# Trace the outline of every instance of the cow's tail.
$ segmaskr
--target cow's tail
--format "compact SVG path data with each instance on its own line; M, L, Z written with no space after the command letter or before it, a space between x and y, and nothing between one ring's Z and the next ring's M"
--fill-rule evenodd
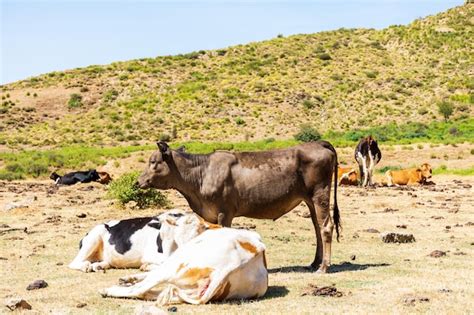
M334 198L333 213L333 217L334 223L336 230L336 238L339 243L340 230L341 226L339 209L338 206L337 201L338 171L338 165L337 154L334 148L335 157L334 172Z

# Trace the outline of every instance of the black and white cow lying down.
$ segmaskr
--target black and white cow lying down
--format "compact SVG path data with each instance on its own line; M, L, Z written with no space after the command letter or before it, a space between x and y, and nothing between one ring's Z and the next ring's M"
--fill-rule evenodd
M70 264L69 268L87 272L91 272L113 268L140 268L144 270L150 270L161 263L180 246L215 225L206 222L192 213L187 213L178 209L174 209L160 215L152 217L133 218L119 221L115 220L95 226L80 242L80 251ZM168 218L176 219L183 216L192 216L193 226L185 231L178 230L174 231L172 224L162 228L162 223Z

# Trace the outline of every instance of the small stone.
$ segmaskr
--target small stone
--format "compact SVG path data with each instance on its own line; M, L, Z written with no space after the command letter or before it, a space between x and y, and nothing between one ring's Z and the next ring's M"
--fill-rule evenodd
M451 226L447 225L449 226L444 227L447 229L451 229Z
M446 252L438 250L436 250L432 252L428 255L431 257L438 258L444 256L446 256Z
M415 238L414 238L413 234L405 234L399 233L387 232L382 234L381 233L381 238L384 243L408 243L415 242Z
M443 288L438 291L441 293L451 293L452 291L452 290L445 288Z
M32 306L27 302L23 299L19 298L9 298L5 303L6 307L13 311L17 309L22 309L31 310L32 308Z
M407 227L407 225L403 224L399 225L396 225L396 227L402 229L406 229Z
M85 218L88 216L84 213L83 213L76 215L78 218Z
M372 228L367 228L369 229L363 230L363 232L372 233L379 233L381 232L376 229Z
M88 303L78 303L76 306L76 308L82 308L88 305L86 304Z
M428 302L430 301L429 298L425 297L412 296L408 296L404 298L403 302L407 305L413 306L417 302Z
M34 282L29 284L26 289L27 290L34 290L38 289L45 288L48 286L47 282L46 282L43 280L35 280Z
M59 262L55 264L58 266L61 266L65 264L63 262Z
M351 255L350 259L353 261L356 259L356 255Z
M170 312L177 312L177 310L178 310L176 306L172 306L174 307L171 307L167 309L169 313Z

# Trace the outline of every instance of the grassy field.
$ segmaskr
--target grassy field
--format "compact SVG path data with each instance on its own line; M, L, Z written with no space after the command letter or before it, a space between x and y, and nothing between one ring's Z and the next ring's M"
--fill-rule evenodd
M21 179L29 177L45 177L55 170L70 170L92 168L99 168L106 164L107 160L128 157L131 153L148 151L155 148L155 144L141 145L136 144L131 146L101 147L90 147L77 145L39 150L35 149L23 150L0 150L0 179L8 180ZM399 125L393 124L366 129L341 132L329 131L322 135L317 135L339 147L355 147L359 139L364 136L370 134L374 135L381 145L389 145L404 144L406 149L413 149L427 142L433 145L455 145L465 143L474 143L474 118L468 118L463 120L448 122L434 122L427 125L414 123ZM273 138L269 138L259 141L225 142L199 142L195 141L181 142L176 141L171 143L173 149L183 145L189 153L208 153L218 150L245 151L257 151L283 148L296 145L301 142L293 139L285 140L277 140ZM438 170L439 173L453 173L446 168ZM472 166L464 167L472 170Z
M342 215L343 229L341 241L334 243L332 264L329 274L323 275L308 272L303 268L313 260L315 239L306 207L302 205L275 222L240 218L234 221L235 226L254 229L261 234L266 245L269 268L269 290L262 299L251 301L232 301L201 306L177 305L179 313L293 313L393 313L418 313L457 314L470 313L474 306L474 272L472 268L474 229L474 215L472 189L474 178L440 175L433 179L438 185L407 189L387 188L368 189L344 187L339 189L339 203ZM97 290L116 284L120 276L137 272L133 270L109 270L105 273L86 274L66 268L77 252L79 239L96 224L114 218L123 218L156 214L163 209L131 210L118 208L105 199L106 189L97 183L52 189L51 182L37 181L16 182L2 182L0 186L0 206L7 202L32 196L38 197L28 208L16 209L1 216L0 243L2 250L0 256L0 297L22 296L34 307L32 313L117 314L130 314L138 307L154 303L137 300L103 299ZM384 244L377 233L368 233L367 229L414 234L416 242L408 244ZM310 284L318 286L335 285L343 297L301 296ZM26 286L35 279L43 279L49 284L48 288L26 292ZM186 208L186 201L170 191L169 197L176 207ZM446 251L446 256L437 259L428 255L435 250ZM80 213L85 213L87 218L77 218ZM404 223L406 229L396 228ZM80 303L87 304L78 309Z

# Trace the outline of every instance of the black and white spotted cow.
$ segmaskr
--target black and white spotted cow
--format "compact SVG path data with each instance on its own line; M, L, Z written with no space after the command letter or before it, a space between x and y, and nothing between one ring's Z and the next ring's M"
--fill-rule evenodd
M187 213L178 209L174 209L158 216L127 219L110 221L96 226L81 240L79 252L73 261L69 264L69 268L87 272L103 270L110 268L140 268L144 270L150 270L160 264L175 250L180 246L206 230L205 221L201 221L183 235L183 232L174 233L173 229L168 227L163 230L160 224L166 220L170 221L183 216L196 216L192 213Z
M373 179L372 181L374 166L382 159L382 155L376 140L370 135L369 136L361 139L358 144L355 150L355 159L359 166L361 181L361 186L373 185Z
M73 185L79 182L84 183L99 181L101 178L99 174L96 170L91 170L87 171L79 171L68 173L62 176L54 172L50 175L50 179L54 180L56 185Z

